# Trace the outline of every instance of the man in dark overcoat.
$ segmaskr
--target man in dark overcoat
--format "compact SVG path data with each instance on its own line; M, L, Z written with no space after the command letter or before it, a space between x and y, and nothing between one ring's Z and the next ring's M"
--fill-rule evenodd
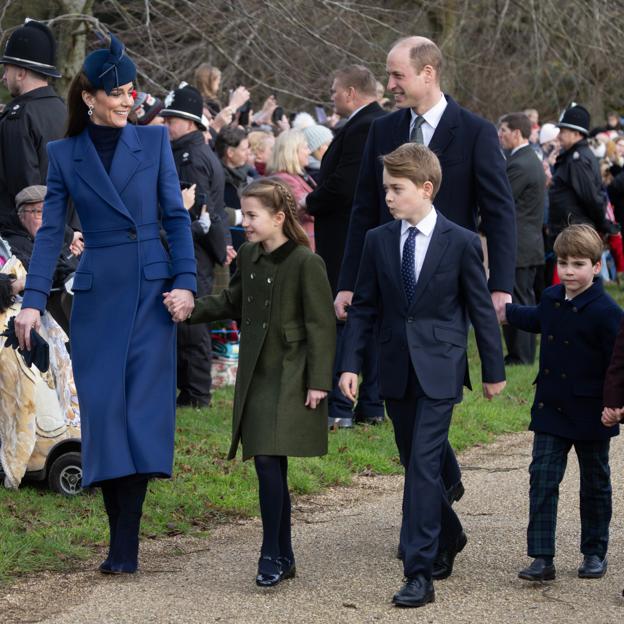
M46 146L49 141L59 139L64 135L67 113L64 102L48 83L49 79L62 76L56 68L56 43L50 30L44 24L31 20L15 30L9 38L0 61L4 65L3 82L13 98L0 116L0 226L19 226L16 212L15 197L20 190L32 185L42 185L46 183L48 164Z
M385 113L376 100L376 79L370 70L361 65L351 65L335 72L331 89L335 112L347 121L336 134L322 160L317 187L306 197L307 212L314 217L316 252L324 259L334 298L337 293L337 283L345 246L354 194L365 144L372 121ZM379 396L378 383L377 344L372 341L364 359L362 373L363 381L354 413L352 403L338 389L338 371L334 371L334 386L329 398L329 423L341 427L350 427L355 413L355 421L373 424L384 419L383 403ZM344 323L340 319L337 324L337 362L340 357L340 338Z
M542 230L546 181L543 165L530 145L531 122L524 113L512 113L502 117L499 124L499 138L502 148L509 153L507 160L507 174L511 187L516 210L516 223L517 239L515 281L513 295L514 302L521 305L535 305L536 298L534 285L537 273L544 265L544 247ZM507 324L503 329L508 354L505 358L505 364L532 364L535 358L536 342L534 334L521 331Z
M211 294L214 264L224 264L226 260L226 245L231 244L224 211L224 182L223 169L211 147L205 143L202 98L198 91L189 85L184 85L173 92L166 102L167 107L161 111L168 128L174 159L180 182L184 187L196 185L196 201L190 212L195 253L197 262L197 296ZM178 329L178 370L177 381L180 392L177 398L178 406L206 407L210 406L212 381L211 374L212 348L209 324L181 325Z

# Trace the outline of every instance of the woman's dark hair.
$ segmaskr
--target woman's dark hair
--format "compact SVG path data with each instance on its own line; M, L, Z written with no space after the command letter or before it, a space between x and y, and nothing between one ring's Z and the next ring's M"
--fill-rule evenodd
M0 273L0 313L4 312L7 309L14 303L15 297L12 291L12 285L16 278L16 276L11 274L9 275Z
M69 87L67 99L68 115L67 128L65 134L66 137L71 137L80 134L86 127L89 121L88 108L82 98L82 92L85 91L95 95L96 90L90 83L85 74L81 70L72 80Z
M218 134L215 141L215 151L220 159L224 158L229 147L233 148L237 148L244 139L246 138L247 134L245 130L239 127L232 127L226 126Z

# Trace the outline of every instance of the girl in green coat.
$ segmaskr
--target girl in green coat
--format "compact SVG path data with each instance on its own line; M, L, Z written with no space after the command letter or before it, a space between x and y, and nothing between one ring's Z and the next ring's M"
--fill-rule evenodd
M260 507L263 526L263 539L256 581L259 586L270 586L295 575L295 564L291 541L291 507L287 479L287 456L319 456L327 453L327 394L332 388L332 370L335 347L335 321L331 291L322 259L311 251L307 235L297 220L297 205L289 188L277 179L265 178L249 184L243 191L241 201L243 224L248 242L241 246L237 259L238 269L226 290L219 294L200 298L190 319L191 324L230 318L240 319L240 349L234 401L232 442L229 459L235 456L239 441L243 448L243 459L254 458L259 484ZM177 300L166 294L165 302L170 311L176 312Z

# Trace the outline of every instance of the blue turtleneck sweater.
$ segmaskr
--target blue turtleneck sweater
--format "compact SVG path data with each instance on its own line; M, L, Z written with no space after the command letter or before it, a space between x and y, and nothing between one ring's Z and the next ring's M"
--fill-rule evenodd
M89 135L100 158L107 173L109 173L114 153L122 128L94 124L90 121L88 128Z

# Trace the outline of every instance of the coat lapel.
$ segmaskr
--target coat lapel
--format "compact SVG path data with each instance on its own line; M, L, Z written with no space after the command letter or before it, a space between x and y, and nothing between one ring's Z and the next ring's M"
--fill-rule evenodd
M433 231L431 240L419 275L410 309L416 305L420 297L425 290L428 283L435 272L449 244L446 219L438 212L435 226Z
M111 178L104 168L101 160L88 134L88 130L86 128L77 138L73 154L76 172L81 179L95 192L112 207L127 217L130 217L129 213L125 206L112 182Z
M393 132L394 136L393 141L393 149L409 141L410 126L411 118L411 108L403 109L402 114L397 114Z
M118 141L112 163L110 173L110 178L118 194L121 195L142 161L142 147L140 143L134 126L128 123L123 129Z
M433 135L428 147L438 155L442 154L455 135L455 129L458 124L459 106L450 96L445 95L447 102L447 106Z

